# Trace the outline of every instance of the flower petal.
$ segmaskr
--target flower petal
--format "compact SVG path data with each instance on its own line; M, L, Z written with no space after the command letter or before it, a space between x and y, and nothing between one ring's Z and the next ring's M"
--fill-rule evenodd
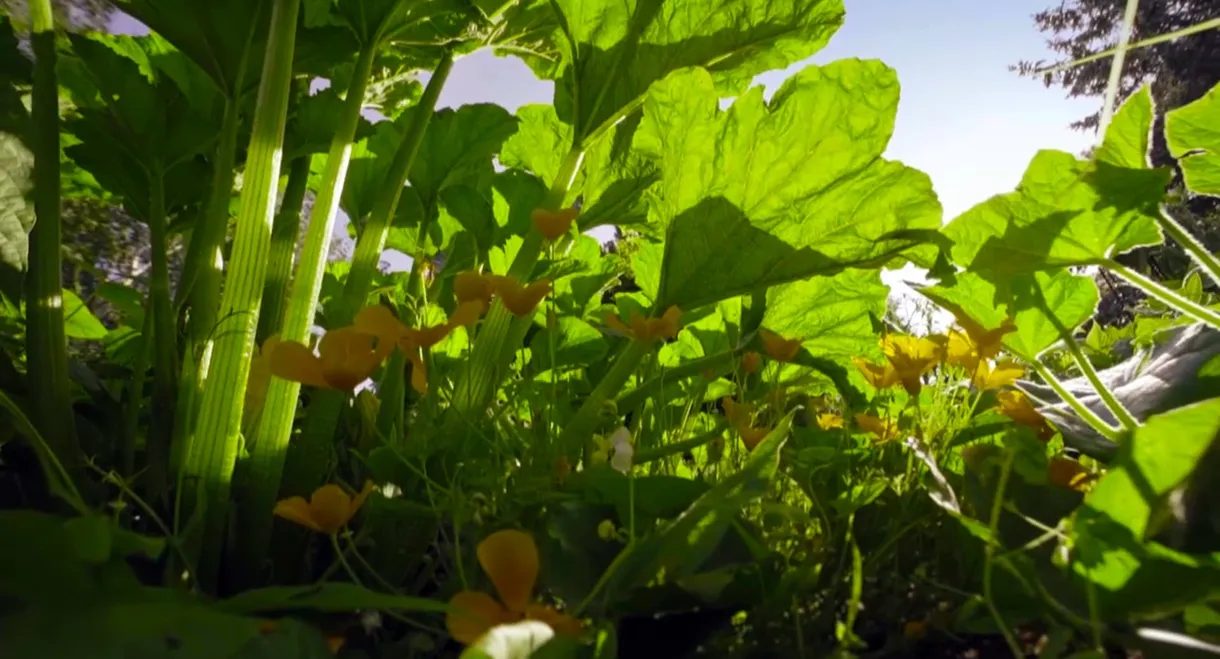
M424 361L418 348L411 350L408 354L408 359L412 365L411 382L413 389L421 395L425 395L428 390L428 376L426 363Z
M446 615L446 627L452 638L465 645L471 645L491 628L508 620L507 611L487 593L475 591L460 591L449 600L450 611Z
M322 529L313 519L310 505L303 497L295 496L277 502L273 511L274 515L321 533Z
M456 275L453 282L453 286L455 298L459 304L471 301L481 301L485 307L489 305L494 291L493 282L484 275L473 271L464 271Z
M310 498L310 513L320 530L329 534L335 534L345 526L355 512L352 508L352 497L339 486L334 484L327 484L317 489Z
M742 356L741 361L742 370L747 374L751 374L757 372L761 366L762 358L758 352L754 351L748 351Z
M800 351L802 342L798 339L787 339L765 328L760 328L760 334L765 352L772 358L778 361L785 362L791 361Z
M283 341L276 345L271 355L270 367L271 373L281 378L310 386L330 388L324 376L321 360L306 346L294 341Z
M449 325L454 327L461 326L468 326L476 324L486 309L486 304L479 300L471 300L471 301L460 303L451 315L449 319Z
M539 208L533 210L531 214L531 220L534 228L548 240L552 241L568 233L573 222L580 212L576 209L570 208L553 211Z
M369 496L377 489L375 483L371 480L366 480L361 491L351 499L349 519L356 514L363 505Z
M453 325L447 323L439 325L425 327L417 329L409 329L409 331L413 344L421 348L426 349L431 348L445 339L452 330Z
M396 343L405 331L405 327L389 308L379 304L363 308L357 313L353 321L353 327L359 331L376 336L380 344L385 343L392 345Z
M319 349L324 377L331 387L348 392L352 391L372 374L380 364L384 356L376 347L377 337L353 327L347 327L328 331L319 343Z
M611 329L625 336L635 338L634 331L616 315L612 313L606 316L605 323Z
M530 601L539 571L539 557L536 545L531 535L518 530L506 529L491 534L478 545L476 553L481 566L492 582L503 603L510 612L523 613Z

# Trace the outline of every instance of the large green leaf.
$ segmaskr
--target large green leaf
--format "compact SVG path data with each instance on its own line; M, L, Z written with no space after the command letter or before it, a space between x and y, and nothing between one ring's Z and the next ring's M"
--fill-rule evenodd
M64 311L65 333L67 337L79 339L103 339L107 334L107 330L84 303L72 290L63 290L62 302Z
M727 113L720 111L712 76L702 69L683 69L653 87L644 104L644 118L635 136L635 147L660 159L662 180L651 194L651 219L667 235L658 304L694 307L814 275L830 275L852 266L879 266L922 240L891 235L902 230L940 226L941 209L926 174L880 157L891 137L899 93L895 72L878 61L846 60L823 67L812 65L786 81L768 104L759 86L740 96Z
M21 90L32 84L32 63L19 48L19 42L7 16L0 16L0 133L11 133L22 139L27 139L29 113L22 99Z
M1071 331L1093 316L1099 297L1096 285L1090 278L1071 274L1067 269L1015 275L998 284L971 272L960 273L953 284L918 287L918 291L946 310L974 321L986 329L997 329L1009 316L1015 321L1016 331L1004 335L1004 345L1011 351L1030 360L1061 338L1057 324Z
M1220 195L1220 123L1216 118L1220 113L1220 84L1194 102L1169 112L1166 116L1165 127L1168 146L1172 155L1179 160L1187 187L1198 194Z
M952 252L953 261L990 279L1000 280L1014 274L1067 266L1098 263L1142 245L1159 244L1162 240L1155 216L1171 173L1166 169L1147 169L1147 154L1153 110L1150 94L1145 89L1129 98L1116 114L1093 161L1081 160L1065 152L1045 150L1036 155L1015 192L993 197L960 215L947 226L944 233L955 242Z
M567 56L553 72L563 77L557 86L555 104L563 121L574 126L579 141L631 111L652 84L681 68L703 65L711 71L721 92L732 93L742 91L759 72L784 68L819 51L842 23L844 13L841 0L784 0L762 3L745 0L631 0L615 3L592 3L581 0L559 0L553 4L562 14L562 28Z
M193 0L120 0L122 10L141 22L184 54L210 78L216 88L233 99L253 89L257 82L262 62L270 5L269 0L210 0L204 3Z
M1150 418L1121 448L1118 459L1085 499L1084 505L1077 511L1073 528L1076 559L1073 564L1076 573L1096 584L1102 608L1113 616L1131 611L1162 612L1176 611L1193 602L1220 593L1220 565L1211 557L1185 555L1148 541L1155 518L1169 505L1168 495L1187 481L1220 436L1220 399L1212 399Z
M848 270L831 277L819 277L776 286L768 290L763 326L786 337L801 338L804 348L812 355L845 361L851 358L877 352L877 339L869 314L879 317L885 314L889 289L880 280L879 272L872 270Z
M540 369L561 369L592 364L600 360L608 350L608 345L600 331L579 318L565 316L557 319L555 326L546 328L536 334L531 342L532 363Z

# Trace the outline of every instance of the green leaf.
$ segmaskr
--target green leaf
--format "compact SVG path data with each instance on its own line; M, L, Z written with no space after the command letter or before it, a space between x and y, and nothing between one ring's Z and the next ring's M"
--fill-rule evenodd
M889 289L880 280L879 272L872 270L848 270L831 277L821 277L775 286L767 291L767 305L762 324L768 329L786 337L801 338L805 349L812 355L830 358L845 362L854 357L877 352L877 340L869 314L884 315Z
M0 292L13 301L21 299L22 276L28 266L28 235L35 221L33 202L30 197L33 187L33 155L18 138L8 133L0 132Z
M28 129L29 113L22 99L21 90L30 86L33 79L33 69L31 61L20 48L20 43L7 16L0 16L0 133L8 133L22 140L29 139Z
M1000 328L1006 318L1012 317L1018 330L1003 336L1004 346L1028 361L1061 339L1056 322L1071 331L1092 317L1098 301L1098 291L1095 283L1087 277L1074 275L1065 269L1015 275L998 284L971 272L959 273L953 286L930 286L916 288L919 292L946 310L974 321L986 329Z
M542 370L559 369L596 363L604 357L608 350L607 342L596 328L579 318L564 316L558 318L555 328L545 328L534 336L530 344L533 355L532 364Z
M1154 113L1153 102L1150 87L1145 86L1128 98L1115 114L1107 129L1102 145L1098 149L1095 155L1096 160L1120 167L1139 169L1148 168L1148 157Z
M520 622L495 626L462 652L461 659L528 659L554 637L554 631L546 623L530 620L525 620Z
M132 328L142 328L144 318L144 297L140 292L129 286L113 282L102 282L95 290L95 294L112 304L122 317L126 325Z
M1120 168L1102 161L1083 161L1068 153L1045 150L1035 156L1016 191L991 198L960 215L944 229L954 243L952 254L954 262L993 281L1020 273L1101 262L1139 246L1161 243L1162 238L1154 216L1169 179L1169 171Z
M1167 113L1165 123L1166 138L1171 155L1179 159L1187 187L1197 194L1220 195L1220 127L1215 118L1220 112L1220 84L1199 99Z
M79 555L61 518L26 510L0 511L0 527L12 541L0 543L0 594L21 603L36 604L52 604L58 602L86 602L97 596L100 590L89 568Z
M274 611L307 610L326 612L345 612L363 609L380 609L429 612L445 612L449 609L445 603L428 599L379 593L351 583L331 582L318 585L290 587L271 587L246 591L218 603L221 609L235 613L247 614Z
M427 209L437 204L441 190L447 187L482 177L490 178L492 171L492 157L500 151L501 145L517 130L517 120L500 106L492 104L470 104L456 109L444 109L437 112L430 122L408 178L411 186L416 190ZM384 154L392 157L392 152Z
M109 332L74 292L64 288L62 300L65 322L65 335L71 338L82 339L104 339Z
M97 515L88 515L71 519L64 523L64 529L79 559L91 565L101 565L107 562L111 555L112 542L111 525L107 518Z
M610 579L606 588L609 597L651 581L659 572L664 571L666 579L671 580L697 572L713 551L732 523L742 506L762 496L767 490L778 469L779 453L788 438L792 417L789 413L755 448L739 471L721 481L698 498L680 515L665 525L655 534L629 548L630 553Z
M689 507L709 489L706 483L676 476L659 475L630 478L612 469L606 467L584 471L582 480L589 492L590 501L614 505L618 512L620 522L626 523L630 518L632 491L633 487L637 520L669 519L678 515Z
M285 137L285 150L282 162L286 163L296 158L321 153L327 153L333 136L338 129L339 120L342 115L343 101L336 88L332 87L303 97L294 105L295 113L289 121ZM380 129L393 124L382 122L375 126L362 117L360 117L354 140L361 141L372 136ZM350 172L348 179L350 186L351 176ZM353 152L353 161L357 156Z
M573 126L580 142L603 126L628 113L653 84L677 69L693 66L707 66L724 96L743 90L758 73L786 67L819 51L842 23L844 11L840 0L784 0L764 4L745 0L693 0L679 5L656 0L630 0L622 3L592 4L578 0L559 0L552 4L561 11L564 36L573 59L565 60L558 70L563 77L557 86L555 105L563 121Z
M877 61L846 60L823 67L811 66L788 79L767 105L758 86L738 98L728 112L720 112L712 75L700 69L681 70L653 87L644 103L644 119L635 135L635 148L660 159L662 180L652 193L650 217L667 236L658 303L662 308L675 303L686 309L816 275L831 275L850 267L877 267L922 241L888 236L901 229L938 227L941 211L926 174L880 157L891 136L899 88L894 71Z

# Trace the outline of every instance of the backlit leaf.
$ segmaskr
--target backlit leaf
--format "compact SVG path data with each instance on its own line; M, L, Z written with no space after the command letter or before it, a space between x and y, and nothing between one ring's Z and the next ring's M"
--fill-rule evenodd
M1215 118L1220 112L1220 84L1198 100L1169 112L1166 116L1165 127L1168 146L1173 156L1179 158L1187 186L1196 193L1220 196L1220 127Z

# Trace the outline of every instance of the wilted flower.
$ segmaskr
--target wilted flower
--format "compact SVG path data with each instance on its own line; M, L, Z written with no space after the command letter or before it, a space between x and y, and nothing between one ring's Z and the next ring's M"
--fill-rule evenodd
M275 515L318 532L334 535L344 528L376 487L371 480L366 482L361 492L351 496L336 484L327 484L315 490L308 501L298 496L288 498L277 502L273 511Z
M747 374L751 374L757 372L761 366L762 362L762 357L757 351L748 351L742 356L741 361L742 370Z
M566 234L570 229L573 222L579 214L579 210L574 208L555 210L548 210L539 208L533 210L531 214L531 220L534 228L548 240L553 241Z
M764 350L771 358L781 362L791 362L800 351L802 342L800 339L787 339L765 328L760 328L760 336L763 344Z
M492 534L483 540L476 549L477 558L483 570L491 580L500 601L485 592L467 590L457 593L449 602L451 610L446 616L446 627L453 638L466 645L474 644L485 632L498 625L529 619L544 622L559 634L580 635L583 630L580 621L557 611L550 607L531 603L532 595L540 569L537 546L529 534L515 530L503 530Z
M645 318L637 311L632 311L630 317L630 325L626 324L617 316L612 313L607 315L605 322L609 327L638 341L650 341L667 338L671 339L677 336L679 329L679 320L682 312L678 306L670 306L660 318Z

